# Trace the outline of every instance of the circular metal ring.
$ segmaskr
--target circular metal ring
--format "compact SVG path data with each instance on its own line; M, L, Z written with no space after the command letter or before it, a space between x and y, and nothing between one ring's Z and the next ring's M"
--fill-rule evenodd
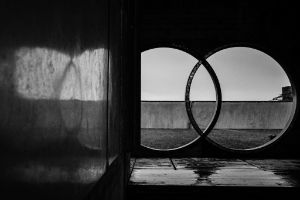
M211 66L205 59L202 59L195 65L190 73L186 86L185 97L185 105L189 120L196 131L201 137L198 139L204 139L208 135L215 125L218 119L220 113L222 101L222 95L219 81L214 71ZM204 131L202 131L195 120L194 116L192 112L190 100L190 88L194 77L197 71L202 64L208 72L212 79L215 88L216 94L216 105L214 114L209 124Z
M276 53L274 50L257 44L247 43L232 43L234 44L229 44L221 46L211 51L205 56L203 60L207 59L214 54L220 51L225 50L229 48L240 47L251 48L259 51L269 56L278 63L288 78L291 85L293 89L292 91L293 101L292 109L288 120L285 126L282 130L276 137L269 141L263 144L256 147L246 148L247 149L230 148L216 142L212 139L208 137L205 139L213 145L225 152L229 152L238 155L252 154L254 155L272 147L274 148L275 144L276 144L288 134L284 134L290 132L295 124L296 115L298 112L298 91L291 75L286 69L286 65L287 65L286 61L282 59L281 55Z

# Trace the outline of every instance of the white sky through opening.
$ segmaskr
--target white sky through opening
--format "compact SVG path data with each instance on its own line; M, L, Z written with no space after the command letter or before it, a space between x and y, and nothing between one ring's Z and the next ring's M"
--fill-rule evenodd
M275 97L280 95L284 86L291 86L288 78L281 66L271 57L264 53L255 49L246 47L234 47L222 50L210 56L207 60L215 71L220 82L222 93L223 101L267 101L271 100ZM184 101L184 97L186 84L189 74L196 63L197 59L183 51L171 48L156 48L145 51L141 55L141 101ZM208 101L215 101L215 92L213 83L206 69L202 65L197 72L191 86L191 100Z

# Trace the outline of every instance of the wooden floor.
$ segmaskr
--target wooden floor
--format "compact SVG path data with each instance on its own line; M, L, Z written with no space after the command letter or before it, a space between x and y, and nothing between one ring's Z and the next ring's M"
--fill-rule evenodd
M282 194L286 192L295 192L299 190L300 180L300 160L273 160L269 159L265 160L251 160L229 159L195 158L167 159L169 158L145 159L132 159L132 171L129 185L129 189L130 198L143 199L160 199L155 197L160 197L165 200L164 194L168 196L173 195L172 200L181 195L188 199L186 195L191 193L196 194L198 193L202 195L208 193L211 195L220 191L224 195L233 193L231 191L253 194L257 192L260 196L264 194L268 194L282 191Z

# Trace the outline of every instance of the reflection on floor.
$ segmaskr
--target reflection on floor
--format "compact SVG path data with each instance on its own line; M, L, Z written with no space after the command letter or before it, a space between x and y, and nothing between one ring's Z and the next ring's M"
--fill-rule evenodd
M187 200L186 194L194 194L201 193L202 195L209 191L211 196L213 191L217 192L222 191L224 195L229 194L231 190L248 193L255 194L254 190L261 195L265 193L276 191L277 192L284 191L294 192L299 189L300 171L300 160L251 160L229 159L195 158L170 159L166 158L148 159L135 159L130 180L129 195L137 199L143 197L143 199L148 199L145 197L159 199L152 195L158 194L163 199L164 195L170 195L170 190L172 190L171 198L183 196Z

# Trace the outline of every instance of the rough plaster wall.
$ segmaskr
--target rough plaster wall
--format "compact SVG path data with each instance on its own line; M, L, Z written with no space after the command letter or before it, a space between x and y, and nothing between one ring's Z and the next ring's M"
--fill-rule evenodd
M1 4L0 22L2 26L0 37L0 148L3 159L0 168L0 189L2 194L8 193L11 199L16 199L21 196L33 199L81 199L87 195L104 174L107 168L107 130L107 91L109 60L116 57L109 57L108 37L110 33L108 27L108 1L88 1L79 4L75 3L59 2L31 3L27 1L23 3ZM112 146L120 144L115 142Z
M68 182L72 184L89 184L97 182L105 170L107 112L106 89L107 57L103 49L85 52L73 59L73 63L69 65L71 57L54 50L43 48L31 48L23 47L8 53L4 50L0 63L1 71L1 96L0 103L1 107L0 126L1 149L8 153L9 151L14 156L27 156L31 157L30 161L21 161L15 166L3 170L6 179L39 184ZM94 158L89 159L81 157L85 154L90 155L98 155L98 161ZM85 194L82 189L70 194L79 197ZM45 159L51 154L51 159Z

